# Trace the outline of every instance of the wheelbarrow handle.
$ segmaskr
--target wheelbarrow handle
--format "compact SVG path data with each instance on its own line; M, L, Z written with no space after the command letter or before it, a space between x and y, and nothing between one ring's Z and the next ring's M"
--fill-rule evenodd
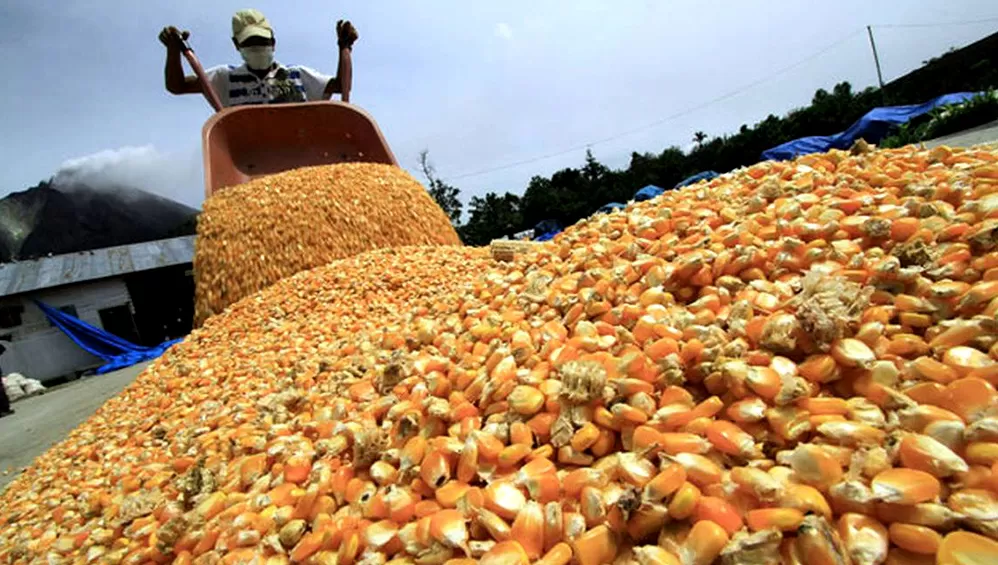
M182 52L195 74L201 87L203 95L216 112L221 111L223 106L217 93L214 89L193 49L187 39L181 36L182 48Z

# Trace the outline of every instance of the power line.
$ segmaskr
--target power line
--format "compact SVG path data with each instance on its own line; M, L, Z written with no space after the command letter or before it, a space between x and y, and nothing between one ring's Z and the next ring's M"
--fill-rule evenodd
M874 25L871 27L878 28L888 29L893 28L917 28L940 27L957 26L983 23L998 22L998 17L973 20L968 20L952 22L916 23L908 24L886 24Z
M746 84L732 91L652 122L599 139L554 152L472 172L464 173L448 177L447 181L453 181L499 171L556 157L628 136L658 126L738 95L746 91L794 69L820 56L851 39L858 34L863 32L865 28L857 28L856 30L802 59L801 59L766 76Z
M479 170L447 177L448 182L487 174L553 158L635 134L661 125L738 95L802 65L822 55L844 43L865 30L865 28L858 28L852 32L806 57L776 71L766 76L725 94L652 122L602 138L577 145L558 151ZM974 20L947 22L900 24L880 24L871 27L886 29L895 28L918 28L956 26L992 22L998 22L998 17Z

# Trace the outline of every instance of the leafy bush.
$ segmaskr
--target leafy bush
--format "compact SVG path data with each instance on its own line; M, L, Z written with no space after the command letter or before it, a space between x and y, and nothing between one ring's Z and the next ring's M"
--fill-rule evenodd
M998 119L998 90L989 90L961 104L949 105L934 109L925 116L903 125L893 134L883 139L880 144L881 147L899 147L932 139L961 131L993 121Z

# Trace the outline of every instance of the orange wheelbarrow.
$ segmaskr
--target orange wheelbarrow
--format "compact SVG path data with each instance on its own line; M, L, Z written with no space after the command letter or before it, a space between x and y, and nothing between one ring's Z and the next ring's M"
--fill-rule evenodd
M342 102L330 101L243 106L224 108L188 42L184 40L183 53L198 79L205 97L217 112L205 122L202 131L202 143L206 198L225 187L241 184L254 178L302 167L347 162L370 162L399 165L374 119L359 107Z

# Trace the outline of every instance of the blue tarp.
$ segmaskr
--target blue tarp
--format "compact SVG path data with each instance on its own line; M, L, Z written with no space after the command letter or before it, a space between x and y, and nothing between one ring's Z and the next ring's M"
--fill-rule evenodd
M719 173L712 171L703 171L687 178L675 185L674 189L678 189L703 180L710 180L719 176Z
M829 136L813 136L796 139L764 151L761 156L765 160L788 160L800 155L818 152L825 152L831 149L848 149L857 139L862 138L871 143L876 143L885 137L892 128L905 123L940 106L962 103L977 95L976 93L964 92L943 95L922 104L874 108L845 131Z
M611 202L601 207L596 211L599 213L608 213L627 207L623 204L615 202Z
M563 230L563 227L559 221L554 219L550 219L542 221L535 225L534 230L535 236L533 241L548 241L552 239Z
M648 185L638 190L634 195L633 200L640 202L650 200L664 193L665 189L654 185Z
M126 367L158 357L168 348L181 340L168 341L153 347L139 346L87 323L73 316L38 301L34 303L40 308L50 322L86 351L105 361L105 364L98 369L96 373L101 374Z

